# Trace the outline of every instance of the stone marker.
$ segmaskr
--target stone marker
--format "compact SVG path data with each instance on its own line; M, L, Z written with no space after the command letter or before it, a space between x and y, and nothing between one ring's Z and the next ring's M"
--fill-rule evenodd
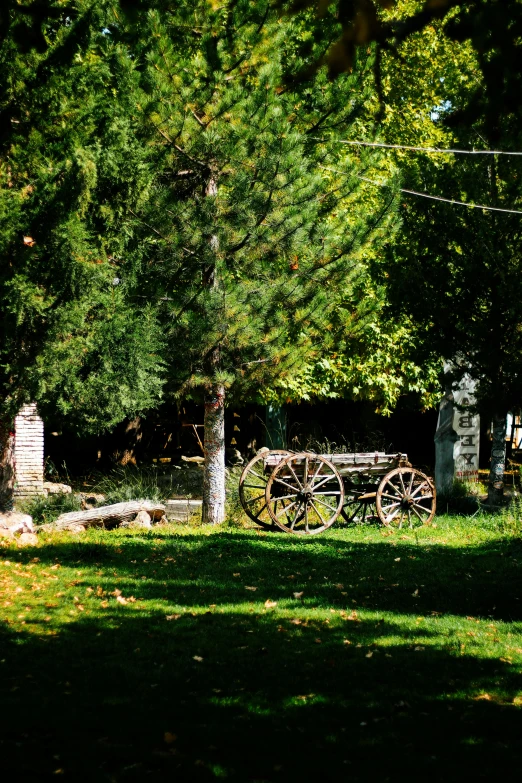
M455 480L478 481L480 425L480 415L471 413L466 409L475 403L474 392L477 384L467 373L462 377L456 388L452 388L451 375L453 367L449 362L444 367L446 379L446 391L440 405L438 422L434 440L436 452L435 481L438 492L450 492Z

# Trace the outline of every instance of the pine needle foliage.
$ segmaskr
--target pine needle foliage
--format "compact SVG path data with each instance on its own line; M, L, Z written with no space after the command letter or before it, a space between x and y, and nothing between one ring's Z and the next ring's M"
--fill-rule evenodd
M127 415L157 404L161 389L160 336L152 306L127 299L139 268L143 251L128 215L146 197L152 177L146 144L140 135L132 98L139 77L126 47L113 41L105 32L114 15L111 4L100 0L77 0L67 3L32 4L46 10L34 21L43 36L37 47L30 35L24 46L19 39L28 19L27 7L12 6L0 48L0 328L0 407L11 414L23 400L33 399L84 431L101 429L115 424Z
M268 3L187 1L143 3L126 30L111 27L111 34L131 42L140 64L142 94L137 101L144 127L148 129L157 178L149 199L136 214L136 225L149 245L143 265L139 294L159 303L168 344L169 389L178 394L194 394L217 383L225 386L237 400L259 396L268 385L293 376L304 363L320 356L349 333L365 309L353 294L366 269L366 253L383 242L394 228L394 190L364 196L359 178L374 163L375 153L349 153L337 142L357 119L367 97L363 65L356 75L345 75L332 84L322 72L311 82L290 83L285 75L304 69L337 28L331 16L311 40L305 20L280 17Z

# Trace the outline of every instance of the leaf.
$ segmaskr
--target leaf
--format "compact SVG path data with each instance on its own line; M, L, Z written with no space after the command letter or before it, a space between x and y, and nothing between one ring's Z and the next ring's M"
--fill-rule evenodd
M117 595L116 598L117 602L121 604L122 605L126 605L127 603L127 599L126 599L121 595Z
M401 559L402 558L398 557L394 559L396 561L394 562L399 562Z
M257 587L253 586L245 586L245 589L251 591L256 591L257 589Z
M179 619L182 616L179 614L174 614L170 615L167 615L166 618L167 621L170 621Z
M304 593L304 591L300 591L302 592L294 592L293 594L294 598L298 599L302 597Z
M107 608L109 605L109 604L107 600L104 600L100 602L100 606L103 608Z
M373 652L371 651L367 653L365 657L367 658L371 658L373 656Z
M417 597L419 593L419 590L417 589L412 593L412 597Z
M29 236L24 236L23 239L23 244L27 246L32 247L36 244L35 240L31 237Z
M277 601L272 601L269 599L267 599L264 604L265 607L268 608L273 608L277 605Z
M203 657L196 655L194 655L192 659L198 662L202 662L203 661Z

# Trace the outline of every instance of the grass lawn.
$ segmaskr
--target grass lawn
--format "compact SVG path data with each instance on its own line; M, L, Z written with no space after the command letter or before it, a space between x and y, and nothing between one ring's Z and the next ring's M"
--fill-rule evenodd
M309 781L489 780L500 774L519 779L522 765L522 542L488 517L469 519L439 515L436 527L391 533L376 526L336 528L310 540L238 527L165 526L152 531L90 531L82 535L60 534L42 536L38 548L0 550L1 606L0 696L2 728L0 762L6 781L72 780L103 781Z

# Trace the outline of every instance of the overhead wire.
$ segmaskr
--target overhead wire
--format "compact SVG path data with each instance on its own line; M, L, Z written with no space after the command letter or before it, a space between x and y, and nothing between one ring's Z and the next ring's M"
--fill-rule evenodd
M379 148L400 149L405 150L426 152L444 154L458 154L481 155L495 155L522 156L522 152L514 151L490 150L466 150L450 148L446 149L434 147L423 147L375 142L340 140L336 140L336 143L344 144L354 146L362 146Z
M401 192L425 198L470 208L506 213L522 215L522 210L508 209L483 205L460 201L455 199L450 199L404 188L398 188ZM328 167L320 166L321 169L345 176L354 176L361 180L365 181L378 187L391 188L392 186L385 182L381 182L367 178L361 175L352 174Z

